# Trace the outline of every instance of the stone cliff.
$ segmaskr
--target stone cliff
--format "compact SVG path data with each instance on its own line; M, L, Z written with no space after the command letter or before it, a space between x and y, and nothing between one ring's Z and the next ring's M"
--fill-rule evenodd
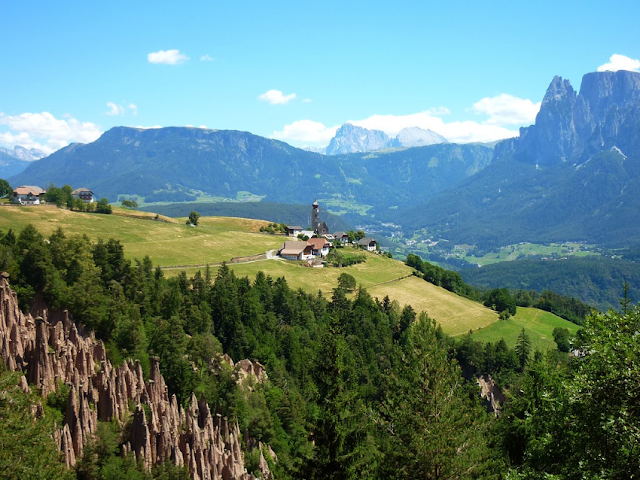
M599 152L616 148L622 151L624 155L636 156L640 155L640 138L637 134L640 124L640 72L618 71L616 72L595 72L584 75L579 94L574 90L569 81L556 76L548 87L534 125L520 129L520 137L503 141L496 148L496 158L512 154L519 160L540 165L552 165L568 161L580 163Z
M237 423L231 423L219 415L213 415L205 401L199 401L193 396L187 410L179 406L175 396L170 397L156 358L152 358L150 377L145 383L140 363L129 360L115 369L106 357L105 346L90 333L79 330L66 311L51 313L43 309L36 318L19 310L16 293L11 290L5 274L0 279L0 355L5 365L12 371L22 371L31 385L39 389L43 397L54 391L60 383L69 384L70 390L63 425L56 437L68 467L74 466L87 442L95 432L99 421L110 421L114 419L123 424L133 416L128 442L124 446L125 452L131 452L148 467L170 460L177 465L186 465L192 478L198 480L219 479L254 479L245 469L240 430ZM244 360L239 364L243 376L255 375L259 381L266 374L261 366ZM264 479L272 477L262 451L269 448L258 443L255 447L260 448L260 468ZM245 437L245 444L257 443Z

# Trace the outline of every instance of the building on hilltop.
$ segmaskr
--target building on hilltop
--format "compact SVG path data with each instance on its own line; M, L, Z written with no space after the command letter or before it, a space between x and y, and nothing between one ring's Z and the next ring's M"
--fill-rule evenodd
M321 237L314 238L310 238L307 243L312 246L312 251L314 255L325 257L329 252L330 247L330 243L325 238Z
M23 205L35 205L40 204L42 199L44 198L45 190L39 187L35 186L19 186L13 190L12 202L17 203Z
M333 234L334 239L344 244L348 243L349 239L348 235L346 232L338 231Z
M377 241L372 238L368 237L364 237L358 241L357 246L365 249L368 251L376 251L377 245Z
M280 256L286 259L291 260L306 260L310 259L314 257L312 246L308 242L298 241L286 241L283 245L279 252Z
M287 234L290 236L292 236L296 237L297 236L303 232L303 228L300 226L288 226L287 229Z
M71 194L73 198L77 198L81 199L84 203L93 203L95 200L94 193L88 189L86 188L79 188L75 190L73 190Z

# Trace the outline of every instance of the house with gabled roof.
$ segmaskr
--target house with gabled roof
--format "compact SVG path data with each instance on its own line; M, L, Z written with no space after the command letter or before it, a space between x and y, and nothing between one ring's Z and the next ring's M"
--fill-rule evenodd
M94 193L90 190L83 187L73 190L71 194L73 198L80 199L85 203L94 203L95 199Z
M358 247L364 248L368 251L376 251L377 245L377 243L375 239L368 237L364 237L357 242Z
M301 226L287 226L287 235L296 237L300 234L302 233L303 229Z
M314 257L312 246L308 242L298 241L288 241L283 243L283 247L279 250L279 255L284 258L290 260L306 260L310 259Z
M325 238L321 237L317 237L308 239L308 243L312 248L313 255L318 256L326 256L329 252L330 245L329 241Z
M343 243L348 243L349 239L348 234L345 232L340 231L333 233L334 239Z
M45 190L39 187L35 186L19 186L13 190L12 202L17 203L23 205L35 205L40 204L42 199L44 198Z

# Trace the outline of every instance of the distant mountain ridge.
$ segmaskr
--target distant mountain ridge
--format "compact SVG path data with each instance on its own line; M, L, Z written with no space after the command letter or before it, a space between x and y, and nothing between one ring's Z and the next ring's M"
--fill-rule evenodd
M486 248L525 241L546 242L550 241L583 240L593 243L624 246L640 240L640 118L640 73L621 71L590 73L584 76L579 95L575 92L568 81L555 76L546 92L535 125L521 129L520 137L506 140L496 145L492 164L454 189L397 213L404 217L407 230L426 228L449 241L480 245Z
M326 155L333 155L373 151L395 147L402 147L407 148L432 145L437 144L448 143L448 140L435 132L417 127L410 127L402 129L396 137L391 138L385 132L378 130L371 130L348 123L346 123L337 130L336 134L331 140L325 151Z
M12 149L5 148L0 146L0 154L5 154L14 158L21 160L28 161L32 161L37 160L46 156L46 154L41 150L34 148L28 148L21 146L17 145Z
M12 149L0 147L0 178L7 178L18 174L28 167L29 162L37 160L47 155L40 150L34 148L28 149L21 146L16 146Z
M248 193L270 202L305 203L311 198L334 201L337 210L348 210L352 205L373 206L383 209L424 200L455 185L486 166L491 161L492 149L475 145L441 144L395 151L326 156L292 147L286 143L257 136L246 132L175 127L148 130L124 127L117 127L105 132L95 143L70 145L32 164L23 173L11 178L9 182L46 186L50 183L88 187L97 194L115 200L120 195L148 197L158 201L188 201L204 195L233 200Z

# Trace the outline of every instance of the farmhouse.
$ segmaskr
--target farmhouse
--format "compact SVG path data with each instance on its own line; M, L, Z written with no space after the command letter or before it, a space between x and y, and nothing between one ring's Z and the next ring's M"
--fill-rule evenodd
M79 188L75 190L73 190L71 194L73 198L80 199L85 203L93 203L95 199L94 197L94 193L88 189L86 188Z
M287 229L287 235L296 237L300 234L302 233L303 229L301 226L288 226Z
M19 186L13 190L13 195L12 202L17 203L23 205L35 205L40 204L45 194L45 190L39 187L35 186Z
M311 245L307 242L297 241L286 241L283 245L279 253L283 258L290 260L307 260L313 258L314 256Z
M319 237L321 238L309 238L308 243L312 248L313 255L318 256L326 256L329 252L330 244L326 238Z
M357 246L365 249L368 251L376 251L377 243L373 238L368 237L364 237L358 241Z
M342 243L348 243L348 234L345 232L338 231L340 232L334 232L333 236L336 241L340 241Z

